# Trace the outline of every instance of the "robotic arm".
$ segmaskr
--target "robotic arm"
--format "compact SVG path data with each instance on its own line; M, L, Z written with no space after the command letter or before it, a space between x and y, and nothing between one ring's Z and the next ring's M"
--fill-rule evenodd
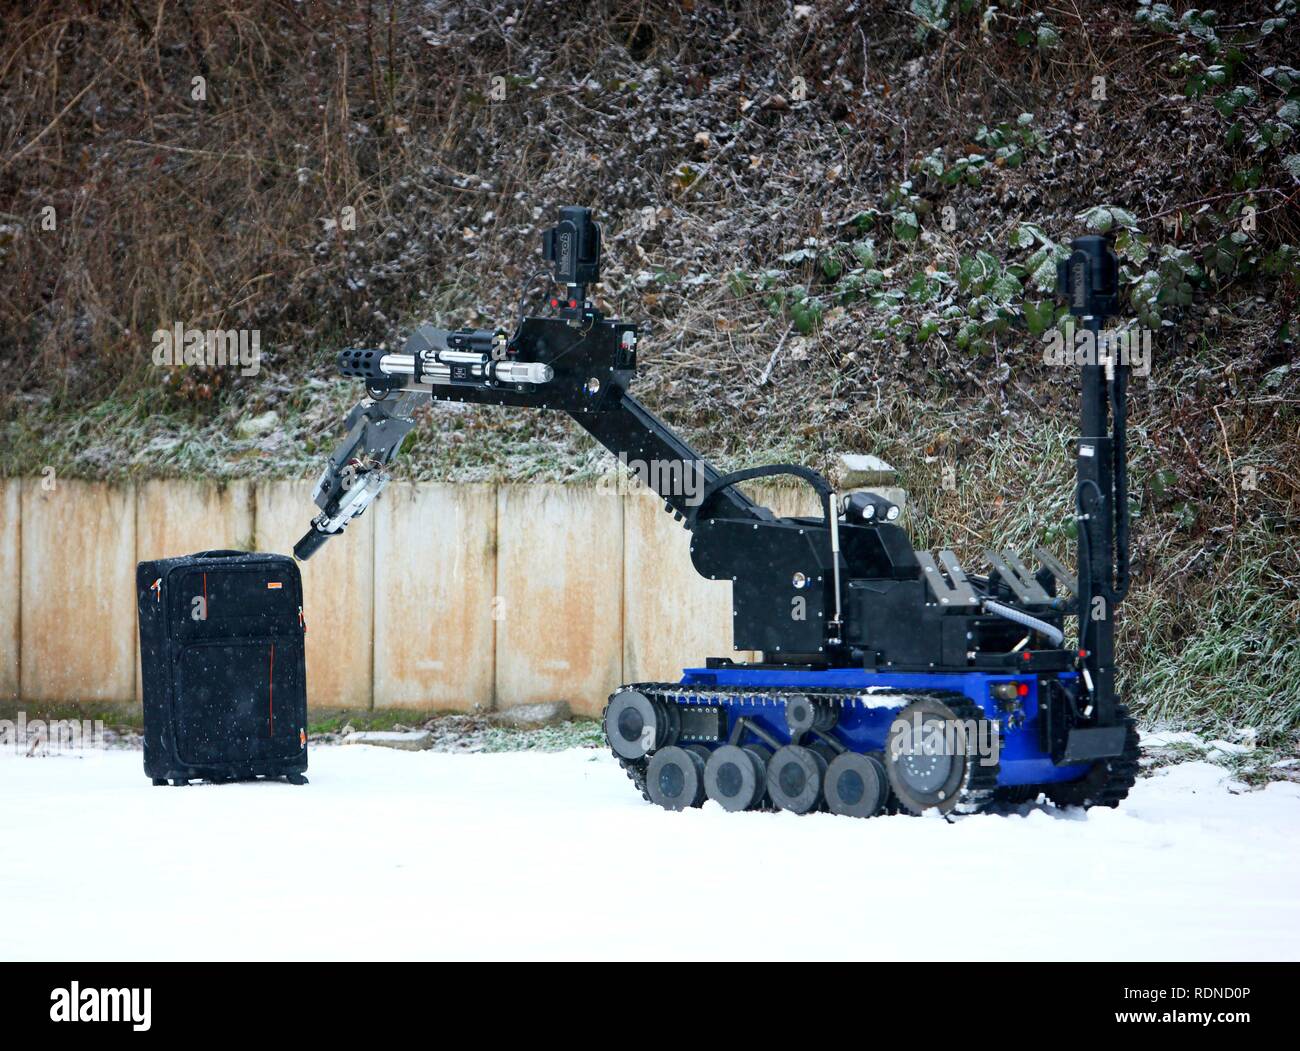
M420 394L404 393L400 397L359 403L349 414L346 421L347 436L329 460L314 490L313 499L321 511L313 520L310 528L294 547L294 556L301 561L309 558L332 536L342 532L350 520L362 514L392 478L386 468L394 458L405 436L415 423L412 414L420 399Z
M347 418L347 436L327 465L313 495L320 512L293 551L298 559L305 560L369 506L391 478L386 470L413 424L413 409L426 399L564 411L614 454L669 466L662 476L669 479L690 474L714 489L709 508L752 520L771 521L771 512L752 503L735 486L719 487L721 475L626 391L636 373L637 325L605 316L588 300L588 287L600 280L601 234L588 208L561 208L559 223L542 234L542 257L552 265L556 290L549 299L550 315L522 317L512 334L498 330L417 328L399 353L354 348L340 353L339 368L344 375L362 379L373 400L356 406ZM698 513L688 494L661 483L654 486L672 510L693 526Z

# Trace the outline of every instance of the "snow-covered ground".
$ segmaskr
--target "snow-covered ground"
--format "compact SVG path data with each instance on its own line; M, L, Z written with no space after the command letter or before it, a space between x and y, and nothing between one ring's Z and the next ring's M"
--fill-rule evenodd
M479 958L744 959L827 958L1298 959L1300 949L1300 785L1285 782L1238 795L1228 790L1222 768L1200 761L1173 766L1142 782L1119 811L1065 812L1029 805L1016 814L959 820L727 814L714 805L677 815L643 804L612 759L596 751L460 755L354 746L315 749L307 788L272 782L154 789L142 773L140 752L116 750L46 758L0 758L0 856L0 959L295 959Z

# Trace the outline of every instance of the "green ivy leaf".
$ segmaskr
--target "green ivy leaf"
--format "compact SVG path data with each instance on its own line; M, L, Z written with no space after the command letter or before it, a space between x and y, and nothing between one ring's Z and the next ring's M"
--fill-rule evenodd
M805 335L809 334L820 324L824 311L824 307L820 300L815 297L805 297L791 301L790 306L790 317L796 328L800 333Z
M1134 231L1138 229L1136 217L1131 211L1113 206L1102 205L1092 207L1080 213L1075 217L1096 233L1105 234L1117 226Z
M915 213L909 210L901 210L893 213L893 231L896 238L903 241L915 241L919 235L919 222Z
M916 275L909 284L907 291L909 298L918 303L925 303L937 298L941 290L940 281L933 275L923 272Z
M1078 214L1076 218L1083 222L1090 231L1103 234L1109 231L1115 223L1113 217L1107 208L1100 206L1095 206Z
M873 239L865 238L852 244L850 250L857 261L864 267L870 268L875 266L876 260L876 252Z
M1057 276L1056 266L1058 261L1067 257L1069 253L1059 246L1052 244L1043 246L1030 256L1025 269L1030 273L1029 284L1035 291L1046 293L1055 291Z
M1226 118L1232 116L1238 109L1255 101L1258 93L1253 89L1244 85L1238 85L1213 100L1213 104L1220 114Z
M805 247L788 252L783 254L778 257L779 261L792 265L799 265L813 260L817 257L817 253L814 249Z
M865 284L865 277L862 271L854 270L843 276L836 287L835 294L837 302L842 305L854 302L861 298Z
M1138 227L1137 219L1131 211L1117 207L1111 206L1109 210L1116 224L1129 230L1136 231Z
M1013 299L1019 296L1021 292L1020 281L1010 274L1002 273L995 279L990 288L989 294L993 300L999 303L1008 303Z
M741 269L735 269L726 278L727 285L732 294L738 297L744 296L752 290L754 282L751 276Z
M876 213L871 210L864 210L858 212L849 219L848 223L856 232L861 233L872 228L875 223Z
M943 156L941 150L936 149L926 156L920 163L920 171L927 174L937 177L943 176L945 171L945 166Z
M1027 327L1031 335L1036 337L1040 336L1055 324L1056 310L1055 304L1050 301L1033 301L1025 300L1022 308Z

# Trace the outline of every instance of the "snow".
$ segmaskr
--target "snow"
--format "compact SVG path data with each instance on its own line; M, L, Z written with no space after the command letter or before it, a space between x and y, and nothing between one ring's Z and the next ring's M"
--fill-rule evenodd
M859 821L826 815L728 814L713 804L677 815L644 804L611 758L593 750L464 755L360 746L314 749L307 787L277 782L154 788L142 773L140 752L115 750L0 760L0 889L7 906L0 937L2 959L418 959L451 958L747 959L1300 959L1300 785L1278 781L1259 791L1229 792L1223 769L1202 761L1170 766L1140 783L1121 810L1067 811L1029 804L1008 815Z
M1221 759L1249 754L1256 749L1256 735L1253 728L1244 728L1233 733L1243 739L1239 742L1233 742L1221 739L1215 739L1207 742L1194 733L1186 731L1143 731L1140 735L1141 745L1144 750L1166 749L1178 746L1184 746L1204 751L1208 759Z
M345 735L340 743L347 745L364 744L402 748L413 750L429 747L433 741L433 735L428 731L367 731L353 732Z
M1217 738L1207 744L1207 755L1212 758L1246 754L1254 750L1252 746L1225 741Z
M1142 749L1166 748L1181 745L1202 749L1208 747L1200 736L1190 731L1145 731L1139 731Z

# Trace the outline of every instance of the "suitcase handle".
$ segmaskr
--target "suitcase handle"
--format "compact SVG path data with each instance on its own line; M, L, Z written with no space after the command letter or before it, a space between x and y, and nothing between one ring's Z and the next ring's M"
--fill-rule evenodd
M237 557L248 554L248 552L228 549L215 549L196 553L189 557L198 558L214 558Z

